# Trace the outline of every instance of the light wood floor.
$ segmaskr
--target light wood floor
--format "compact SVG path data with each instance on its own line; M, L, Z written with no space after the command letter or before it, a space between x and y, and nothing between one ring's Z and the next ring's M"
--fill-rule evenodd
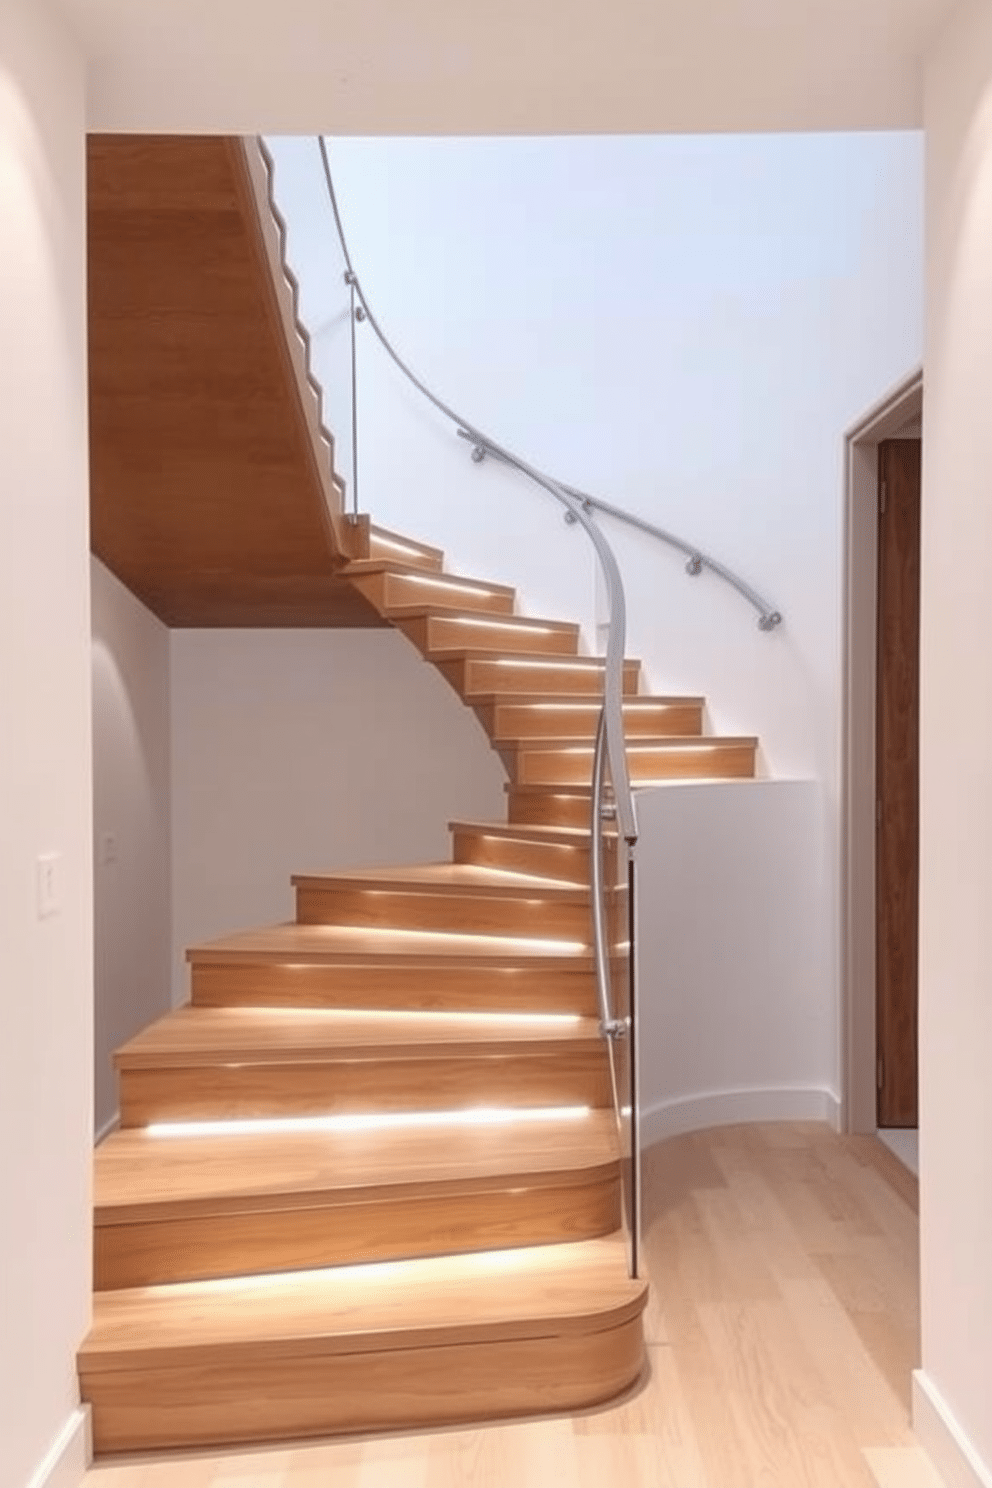
M916 1181L875 1138L840 1138L822 1126L783 1124L719 1129L659 1144L646 1151L644 1164L646 1249L653 1288L647 1319L649 1365L641 1384L622 1402L606 1410L564 1418L230 1454L160 1457L93 1467L84 1488L502 1488L759 1488L939 1488L940 1481L915 1443L909 1425L910 1375L919 1358Z

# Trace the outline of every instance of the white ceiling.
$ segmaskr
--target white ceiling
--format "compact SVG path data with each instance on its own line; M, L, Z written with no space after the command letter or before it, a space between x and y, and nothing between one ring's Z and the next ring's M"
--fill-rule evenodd
M988 0L601 0L280 0L47 0L66 17L91 59L89 93L91 129L375 133L542 133L918 127L922 121L922 57L956 5Z

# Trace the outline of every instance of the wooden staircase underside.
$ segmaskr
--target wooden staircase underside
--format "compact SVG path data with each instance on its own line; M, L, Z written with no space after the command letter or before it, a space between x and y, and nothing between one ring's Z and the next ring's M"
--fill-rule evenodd
M168 626L370 626L383 622L354 586L337 577L341 564L361 550L362 528L352 529L343 516L344 487L333 471L333 444L321 425L319 390L309 380L307 341L295 328L294 284L272 270L281 256L279 223L258 208L264 173L256 152L235 139L175 136L94 136L87 140L91 542L94 553Z
M97 1452L269 1440L586 1407L613 1397L635 1382L643 1365L644 1280L629 1280L621 1221L621 1154L604 1045L599 1035L588 888L591 740L603 663L579 654L578 627L517 615L514 590L444 573L440 551L366 526L351 533L356 555L346 564L326 540L319 554L327 572L381 623L396 625L477 713L509 772L507 821L451 823L451 861L297 876L295 923L250 930L189 951L191 1000L118 1051L122 1125L96 1151L94 1324L78 1362ZM626 717L634 782L753 774L756 741L703 736L703 699L644 696L636 660L625 665ZM607 842L606 878L616 879L616 845ZM620 965L624 929L609 954Z

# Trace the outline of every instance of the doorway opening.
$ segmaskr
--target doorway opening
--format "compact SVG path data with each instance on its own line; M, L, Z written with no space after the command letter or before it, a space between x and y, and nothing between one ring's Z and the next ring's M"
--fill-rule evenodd
M885 856L879 852L879 753L877 739L878 708L880 447L888 441L918 441L922 434L923 378L918 369L846 432L846 509L843 782L842 821L842 930L844 1083L843 1126L850 1132L874 1132L879 1126L879 1031L885 1037L885 1015L877 1016L879 907L878 872ZM887 1071L883 1046L882 1084L896 1076L890 1053ZM915 899L912 887L901 890L903 898ZM898 932L905 937L905 917Z

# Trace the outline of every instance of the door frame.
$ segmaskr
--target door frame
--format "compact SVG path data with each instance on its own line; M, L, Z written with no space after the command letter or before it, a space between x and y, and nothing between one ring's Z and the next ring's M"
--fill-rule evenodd
M841 1050L843 1070L841 1124L845 1132L876 1132L875 895L875 817L876 783L875 747L878 514L878 445L885 439L906 435L923 411L923 370L918 367L853 424L844 434L844 488L843 698L841 802L841 968L842 991Z

